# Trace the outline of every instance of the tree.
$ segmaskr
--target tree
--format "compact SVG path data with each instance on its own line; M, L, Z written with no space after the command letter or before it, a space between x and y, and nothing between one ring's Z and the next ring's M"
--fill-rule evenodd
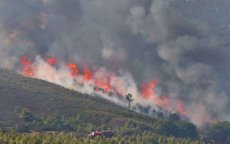
M33 122L31 121L36 120L36 118L28 109L24 108L22 108L18 113L18 117L23 119L25 122Z
M198 133L195 126L191 123L184 121L173 121L165 120L161 120L157 122L156 122L154 126L154 131L158 134L166 136L173 136L179 138L189 138L194 139L198 138Z
M230 143L229 139L230 133L230 122L219 122L217 123L210 128L206 133L206 138L209 139L214 140L216 144L225 144Z
M173 123L173 122L165 120L161 120L157 121L154 125L154 131L158 134L166 136L174 136L175 131L176 127Z
M179 121L180 120L180 116L178 114L174 113L172 114L170 114L169 119L171 121L176 122L174 121Z
M175 135L174 136L182 138L186 138L197 139L199 137L198 134L198 133L195 126L191 123L186 121L182 121L183 120L179 121L175 121L174 124L176 126L175 133L174 131Z
M127 100L129 108L131 107L131 104L133 100L132 95L133 94L127 94L125 98Z

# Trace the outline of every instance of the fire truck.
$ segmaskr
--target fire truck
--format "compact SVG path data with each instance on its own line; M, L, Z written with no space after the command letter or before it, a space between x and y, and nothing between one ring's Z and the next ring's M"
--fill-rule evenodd
M95 131L91 132L92 133L88 134L89 137L94 138L98 136L103 137L110 138L115 134L111 131L96 131L94 132Z

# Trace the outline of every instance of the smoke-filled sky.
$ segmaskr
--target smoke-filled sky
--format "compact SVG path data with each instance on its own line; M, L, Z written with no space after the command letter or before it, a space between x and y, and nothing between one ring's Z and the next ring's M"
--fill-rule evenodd
M226 0L119 0L9 0L0 0L0 67L16 70L18 67L18 59L26 54L33 59L37 55L44 57L55 57L63 61L72 61L83 65L86 64L92 67L105 67L116 72L129 72L137 83L150 81L153 79L159 81L159 89L165 94L172 98L177 97L185 102L186 111L190 114L189 119L197 125L202 125L210 119L225 120L230 120L230 114L228 110L230 106L229 100L230 74L230 62L229 58L230 54L229 34L230 14L230 2Z

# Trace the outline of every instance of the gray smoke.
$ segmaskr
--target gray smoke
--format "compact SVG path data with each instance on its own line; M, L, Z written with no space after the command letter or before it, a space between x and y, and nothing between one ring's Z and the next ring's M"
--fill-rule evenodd
M159 81L162 92L172 98L180 99L184 101L190 120L200 126L208 122L215 120L230 120L228 111L229 99L227 92L222 85L223 82L229 81L229 47L225 45L226 38L222 36L215 34L212 26L192 16L192 10L187 17L185 10L179 6L187 5L194 1L166 0L74 0L0 0L0 66L5 68L14 69L20 57L24 55L28 55L33 59L37 54L47 58L49 56L56 57L64 61L73 61L82 64L86 64L106 67L113 70L117 70L129 71L138 82L149 81L152 79ZM229 88L229 82L224 86ZM226 76L223 81L223 74Z

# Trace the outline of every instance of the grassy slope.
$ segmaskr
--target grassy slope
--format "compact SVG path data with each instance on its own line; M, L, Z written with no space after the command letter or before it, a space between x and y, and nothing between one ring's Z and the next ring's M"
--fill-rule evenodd
M135 113L111 103L103 99L97 97L93 97L73 91L64 88L44 81L27 78L21 76L7 71L1 70L0 73L0 124L10 126L8 127L13 127L24 122L19 118L15 112L17 108L25 108L37 116L46 115L55 115L53 114L64 115L70 113L84 114L83 117L85 117L84 122L88 123L97 124L103 123L99 120L105 118L103 124L110 126L118 125L122 126L128 121L146 128L150 126L154 121L154 119Z

